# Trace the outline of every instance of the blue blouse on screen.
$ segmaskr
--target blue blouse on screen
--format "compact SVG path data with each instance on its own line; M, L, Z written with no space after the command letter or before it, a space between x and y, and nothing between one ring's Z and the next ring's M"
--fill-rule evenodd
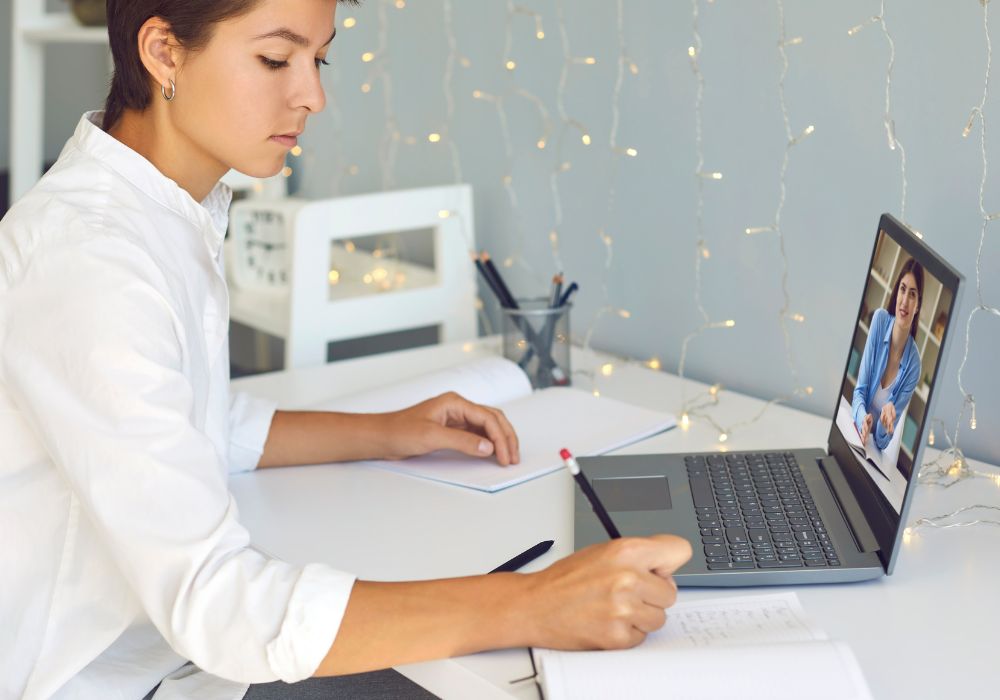
M859 431L875 394L878 390L888 362L892 330L896 318L881 307L875 311L860 364L857 383L853 394L852 409L853 417ZM907 335L906 344L902 357L899 371L890 387L889 401L894 404L896 412L895 432L898 427L913 392L919 380L921 364L920 356L912 336ZM875 415L873 436L876 446L881 450L889 444L892 436L879 421Z

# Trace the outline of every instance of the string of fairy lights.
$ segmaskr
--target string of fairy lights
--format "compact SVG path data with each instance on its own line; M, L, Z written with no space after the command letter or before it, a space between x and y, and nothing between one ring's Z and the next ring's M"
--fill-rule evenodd
M896 133L895 121L892 114L891 100L892 80L895 63L895 42L888 28L885 17L885 0L881 0L879 14L871 17L865 22L856 25L848 30L848 36L854 36L870 24L879 24L888 46L889 54L885 83L885 95L883 119L883 124L889 149L899 153L901 177L901 200L899 214L899 219L907 224L905 217L908 187L905 150Z
M378 152L381 184L386 190L394 186L399 147L425 142L447 147L454 182L462 182L463 168L453 129L459 104L469 99L492 106L505 161L500 177L511 216L510 250L500 261L505 268L517 266L542 285L548 281L525 256L527 235L547 236L555 269L563 269L561 241L565 224L562 176L573 168L572 146L590 147L596 142L591 130L566 107L570 81L578 75L584 81L589 66L597 65L596 57L576 52L570 40L564 0L550 0L563 57L552 112L547 101L518 83L518 71L530 67L517 54L516 43L529 35L539 42L548 38L544 13L511 0L505 0L504 42L500 60L505 81L492 85L481 84L468 93L455 89L458 72L472 68L472 61L463 53L454 25L454 0L442 0L441 21L448 49L442 78L443 120L438 130L419 136L403 133L396 113L389 58L389 12L407 8L406 0L374 0L377 23L375 48L360 55L368 70L360 89L365 95L381 91L384 121ZM804 42L801 36L786 36L784 0L776 0L780 65L777 92L786 142L778 174L779 194L772 221L745 228L746 236L775 242L781 268L782 305L777 314L784 341L785 359L792 382L791 392L765 402L758 413L724 426L712 416L723 392L719 383L690 398L685 371L691 344L705 332L734 328L735 319L710 315L702 300L702 268L712 260L705 227L706 199L712 183L722 180L722 172L706 165L703 124L706 83L701 64L703 45L698 14L714 0L692 0L692 41L687 52L695 83L694 128L696 198L695 209L694 306L702 322L682 339L677 368L682 386L680 424L686 430L697 419L716 429L721 450L732 434L760 420L770 406L813 393L812 387L800 381L792 336L805 322L805 315L792 307L788 279L787 235L782 220L787 198L787 182L792 150L815 132L814 125L793 129L785 93L790 51ZM618 63L611 95L611 126L607 144L612 156L607 172L607 204L596 232L605 252L600 294L592 319L582 334L582 344L588 348L603 317L612 314L628 320L632 313L612 303L608 282L614 259L613 221L617 205L617 187L623 160L638 157L637 145L621 145L622 94L629 75L638 75L639 67L627 51L624 0L615 0ZM1000 311L984 302L981 285L982 252L989 223L1000 216L986 210L983 200L986 182L985 115L991 56L987 2L982 1L988 57L982 102L974 108L962 136L968 136L979 120L983 168L980 196L982 227L977 262L977 305L967 321L965 355L957 377L964 401L960 423L971 410L970 428L975 429L975 397L964 386L963 372L968 356L973 318L980 312L1000 316ZM532 148L548 155L552 221L549 227L526 223L514 176L515 163ZM905 221L908 182L906 152L897 135L892 99L896 55L895 42L886 20L886 0L880 0L879 12L847 31L852 38L870 24L878 24L888 48L882 121L889 149L900 154L900 218ZM940 464L931 463L921 474L922 481L956 477L956 467L968 471L958 446L959 425L951 434L937 418L932 423L946 437L952 461L937 472ZM523 100L538 114L538 131L523 142L512 133L507 109L511 100ZM573 372L590 378L595 395L600 377L612 375L617 365L641 364L660 370L663 362L655 356L646 360L625 359ZM358 174L358 164L344 165L342 177ZM357 19L351 16L341 22L346 29L356 26ZM479 298L476 305L486 325L490 324ZM935 434L932 427L929 442L933 445Z
M681 397L680 426L685 431L690 428L692 414L701 415L711 420L704 409L717 404L720 384L712 385L707 396L701 395L689 401L687 397L687 386L685 368L688 350L691 342L707 330L735 327L735 319L712 320L702 301L702 264L712 256L705 240L704 212L705 202L704 186L706 182L722 180L722 172L705 170L703 123L703 110L705 87L705 78L700 66L703 44L699 28L700 0L692 0L692 27L693 43L687 50L696 83L694 110L696 163L694 173L696 184L695 222L696 226L696 249L694 259L694 272L695 276L694 295L695 306L702 320L702 324L683 338L678 365L678 375L681 380ZM728 431L717 425L721 444L728 440Z
M793 347L790 323L801 324L805 322L805 315L792 309L788 282L789 264L785 246L785 234L781 220L787 197L787 177L791 151L816 130L811 124L796 134L792 130L785 88L789 65L787 49L804 43L802 37L787 38L783 0L777 0L779 33L777 44L782 66L778 82L778 95L785 137L785 148L779 172L779 198L772 221L769 225L747 227L743 232L749 236L773 234L777 239L781 263L781 286L783 303L778 313L778 321L782 331L785 349L785 358L792 380L792 393L766 400L759 410L750 416L725 426L719 423L707 409L719 404L722 384L713 384L708 390L690 399L686 395L686 382L682 382L680 425L685 430L689 428L693 417L706 421L717 431L719 444L724 447L733 431L747 427L759 421L772 406L789 401L792 397L812 395L813 387L801 384ZM702 302L702 265L712 257L705 239L704 223L705 183L722 179L722 172L706 171L704 159L703 110L705 77L700 65L703 43L699 28L699 0L692 0L693 43L687 51L697 83L695 102L695 143L697 160L695 170L697 189L696 207L695 304L703 322L683 339L677 373L683 381L689 344L707 330L735 327L735 319L712 320Z
M948 445L935 459L924 463L918 477L920 483L947 488L967 479L982 478L990 480L1000 488L1000 473L970 467L958 443L966 412L970 411L969 430L976 430L977 424L974 395L967 389L963 376L970 352L973 320L979 313L1000 317L1000 308L986 302L983 292L983 251L990 223L1000 219L1000 212L990 212L985 206L985 197L988 171L986 105L989 95L992 60L992 43L989 22L989 0L981 0L983 11L983 27L986 51L986 62L982 94L979 104L973 107L962 133L963 138L968 139L978 120L980 139L981 172L978 202L981 225L976 258L976 304L966 319L963 354L957 375L957 384L963 398L962 407L956 419L953 433L949 432L945 423L937 418L932 423L928 441L932 447L936 441L934 428L939 427ZM997 506L986 504L971 504L942 515L919 519L905 529L904 538L910 538L916 530L926 527L939 529L962 528L979 525L1000 526L1000 521L990 518L976 517L971 520L953 520L958 516L971 512L1000 510Z
M625 17L623 0L616 0L616 37L618 52L616 76L611 99L611 123L608 141L611 155L608 182L608 195L604 215L605 224L598 229L597 234L605 252L603 269L601 273L601 299L597 306L594 316L584 336L583 345L585 349L589 348L594 334L602 318L610 314L617 314L620 318L627 319L631 318L631 313L626 309L612 305L608 282L614 258L614 237L607 232L617 204L617 185L622 157L638 157L638 150L633 147L623 147L619 145L623 91L627 66L632 75L638 75L638 65L629 57L625 34ZM590 144L589 135L585 135L584 144ZM608 372L606 364L602 366L602 372Z

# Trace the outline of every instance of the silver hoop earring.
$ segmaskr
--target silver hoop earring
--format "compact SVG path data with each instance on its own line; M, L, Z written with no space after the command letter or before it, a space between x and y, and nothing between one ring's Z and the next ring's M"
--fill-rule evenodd
M173 100L176 94L176 87L175 82L171 79L167 79L171 87L171 92L169 96L166 94L165 86L161 85L161 93L164 99L169 102Z

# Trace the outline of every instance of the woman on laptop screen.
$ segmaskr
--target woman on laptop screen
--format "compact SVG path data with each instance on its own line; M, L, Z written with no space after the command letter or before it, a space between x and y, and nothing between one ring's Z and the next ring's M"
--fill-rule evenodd
M915 339L923 299L924 279L923 267L914 259L908 257L899 272L886 308L875 310L858 372L858 380L853 394L852 413L863 444L872 436L878 449L884 451L891 441L919 379L921 360Z

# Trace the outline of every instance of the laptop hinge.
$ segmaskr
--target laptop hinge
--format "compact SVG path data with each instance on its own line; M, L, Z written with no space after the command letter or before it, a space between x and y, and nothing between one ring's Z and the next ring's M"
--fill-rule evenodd
M851 490L838 462L832 457L826 457L817 459L820 470L824 475L834 495L835 499L860 551L865 552L877 552L880 548L873 532L870 528L858 503Z

